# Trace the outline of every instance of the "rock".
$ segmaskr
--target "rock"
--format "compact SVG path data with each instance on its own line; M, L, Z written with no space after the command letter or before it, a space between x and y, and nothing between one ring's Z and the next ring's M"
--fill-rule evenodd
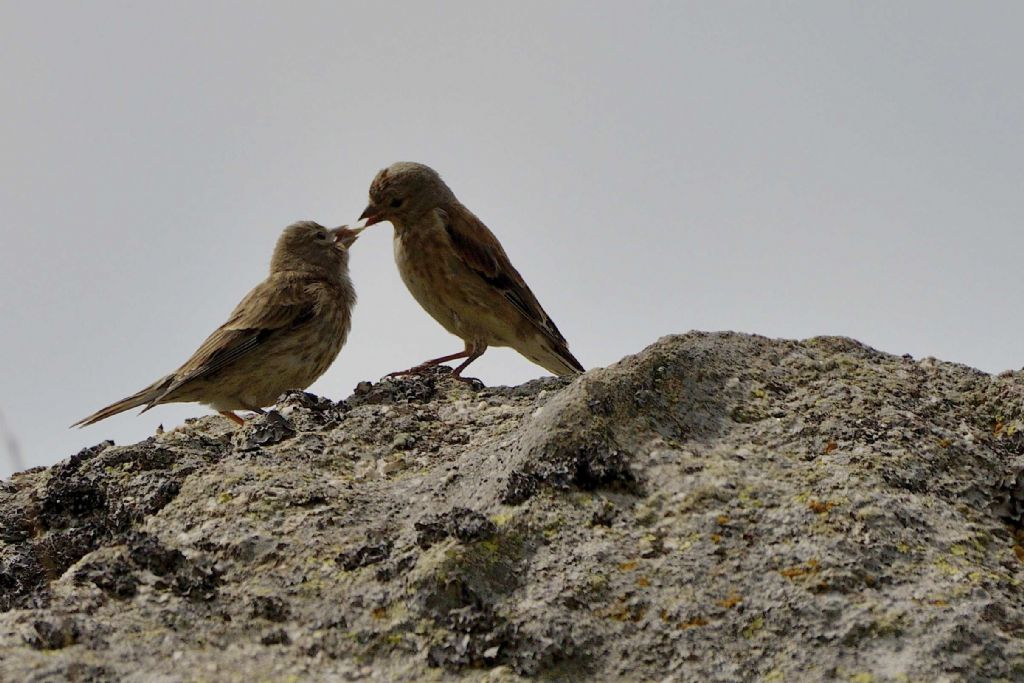
M354 549L345 551L339 554L336 560L336 564L346 571L351 571L378 563L387 559L390 555L393 543L390 539L384 538L373 539L374 534L370 533L368 537L368 542Z
M1022 680L1024 673L1024 373L989 375L956 364L884 354L846 338L822 337L798 342L727 333L666 337L635 356L572 380L546 377L517 387L480 388L451 380L447 370L362 384L342 403L292 391L271 411L237 430L220 417L199 418L133 446L103 443L54 466L16 475L0 489L0 680L249 680L510 681L523 680L780 681Z
M27 644L36 650L57 650L74 644L78 639L80 635L77 625L72 620L65 618L56 618L52 620L38 620L33 623L33 633L25 639Z
M288 419L276 410L271 410L265 414L254 417L244 426L243 449L248 450L256 450L262 447L279 443L295 435L295 429Z
M291 615L291 610L287 603L280 598L275 596L258 596L251 601L251 616L257 618L262 618L274 622L283 622L288 620Z
M488 539L495 535L497 528L495 524L480 513L463 508L455 508L441 515L434 516L415 522L414 527L417 533L417 544L423 549L427 549L439 541L449 537L454 537L463 542L468 542Z

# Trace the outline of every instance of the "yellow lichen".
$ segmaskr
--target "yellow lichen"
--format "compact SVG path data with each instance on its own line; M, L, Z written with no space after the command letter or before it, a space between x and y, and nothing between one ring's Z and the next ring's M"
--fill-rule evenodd
M764 626L764 617L758 616L749 623L748 626L743 629L742 634L747 639L753 638Z
M827 513L835 506L835 503L828 501L823 502L812 498L808 503L808 508L813 512L818 514Z
M679 622L678 628L683 630L691 628L695 628L703 626L709 624L708 620L702 617L698 616L688 620L684 622Z
M724 599L717 601L718 605L726 609L730 609L734 607L742 601L742 597L737 593L733 593Z
M499 527L506 525L507 523L515 518L515 515L508 513L497 513L489 518L492 523Z
M820 569L820 564L816 559L810 559L805 564L779 570L779 573L786 578L792 579L817 573Z

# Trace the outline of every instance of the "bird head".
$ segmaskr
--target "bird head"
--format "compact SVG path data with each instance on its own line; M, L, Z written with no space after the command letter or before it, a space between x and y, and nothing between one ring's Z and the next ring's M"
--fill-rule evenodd
M312 221L301 221L288 226L278 240L271 263L271 270L275 272L324 269L335 271L340 267L347 266L349 248L355 241L363 228L351 229L346 226L330 229Z
M425 165L413 162L397 162L379 172L372 181L369 192L369 203L359 219L366 220L365 227L387 220L399 226L410 222L417 217L454 199L454 195L435 170Z

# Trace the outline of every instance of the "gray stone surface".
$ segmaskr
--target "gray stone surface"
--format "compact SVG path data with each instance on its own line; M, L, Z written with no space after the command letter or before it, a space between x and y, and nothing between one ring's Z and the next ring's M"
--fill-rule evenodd
M297 393L237 432L222 418L202 418L135 445L100 444L51 468L31 470L0 485L0 674L2 681L513 681L520 680L679 681L1024 681L1024 553L1018 533L1024 508L1024 374L992 376L959 365L887 355L841 337L796 342L729 333L665 337L638 355L570 382L553 378L481 391L438 374L362 385L343 403Z

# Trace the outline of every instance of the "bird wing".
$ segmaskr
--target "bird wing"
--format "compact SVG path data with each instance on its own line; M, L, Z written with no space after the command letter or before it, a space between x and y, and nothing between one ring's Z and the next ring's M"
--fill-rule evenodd
M316 301L304 282L281 283L272 276L255 288L238 304L228 320L209 336L188 361L175 373L174 380L160 396L149 404L151 408L187 382L209 377L257 349L282 331L292 330L312 320L317 311Z
M569 353L567 342L553 321L543 308L520 274L513 266L498 240L483 222L460 203L447 209L441 207L437 210L455 250L463 263L501 293L539 332L551 342L555 350L582 373L584 367Z

